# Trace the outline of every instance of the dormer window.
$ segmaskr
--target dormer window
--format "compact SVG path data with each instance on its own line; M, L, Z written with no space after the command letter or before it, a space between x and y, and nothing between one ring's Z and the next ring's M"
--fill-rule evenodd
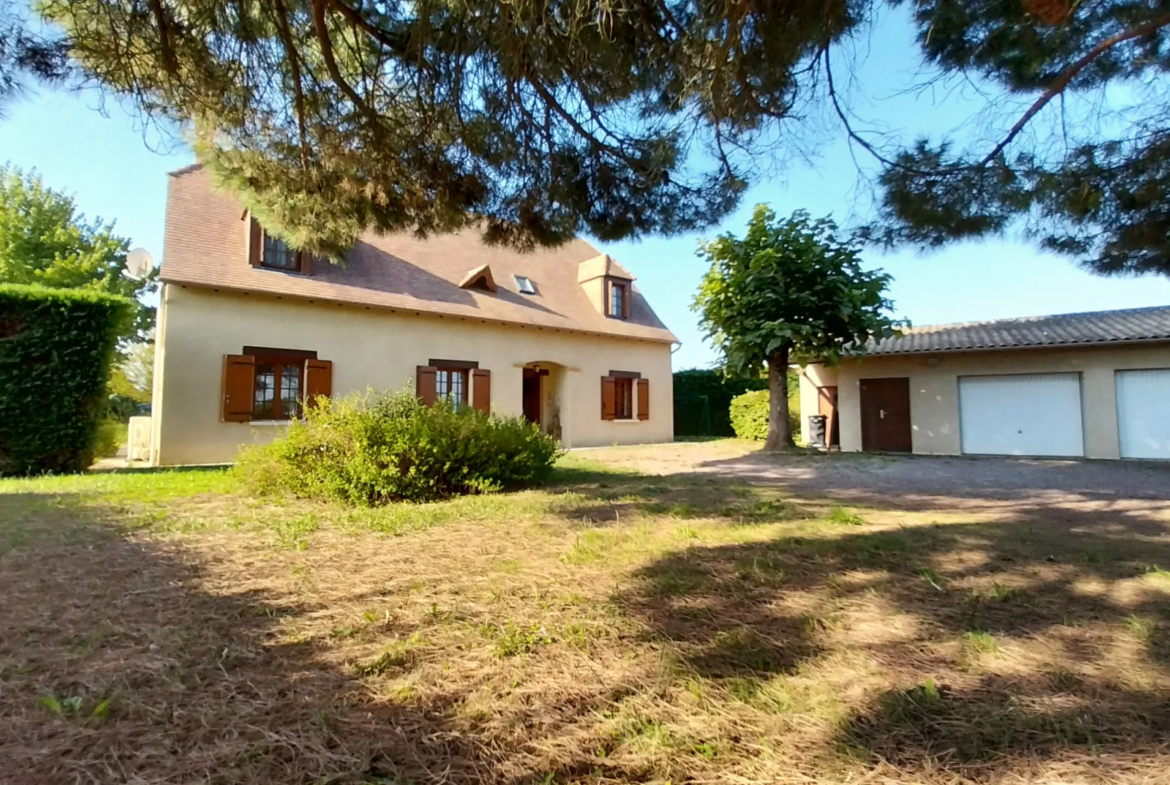
M613 258L605 253L578 263L578 283L583 289L595 309L605 317L626 320L630 319L633 276Z
M299 251L291 248L281 239L265 231L258 221L246 212L242 218L246 220L247 232L247 248L248 260L252 267L309 275L312 256L308 251Z
M300 264L297 253L288 248L285 242L265 232L264 236L263 255L261 261L261 267L290 271L300 271Z
M536 288L532 281L527 277L519 275L514 275L518 291L522 294L529 295L536 295Z
M462 289L476 289L490 293L495 293L497 288L489 266L485 264L469 271L459 284Z
M607 309L606 315L611 318L624 319L629 318L629 290L627 282L610 279L607 282L608 286Z

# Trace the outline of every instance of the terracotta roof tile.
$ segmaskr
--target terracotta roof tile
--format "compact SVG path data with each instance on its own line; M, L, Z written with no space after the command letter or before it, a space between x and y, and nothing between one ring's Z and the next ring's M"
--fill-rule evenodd
M608 319L594 307L578 280L578 263L599 257L598 250L585 241L575 240L561 247L524 253L485 245L475 229L421 239L409 234L364 234L351 251L344 267L317 262L308 276L252 267L247 261L246 230L243 206L231 195L213 188L209 174L200 167L187 167L171 174L168 191L167 219L161 277L165 282L321 300L618 336L657 341L677 341L635 288L629 320ZM499 289L494 293L459 287L469 270L488 264ZM516 291L514 275L526 276L536 284L538 295L523 295Z
M1170 342L1170 305L1147 308L1054 315L946 325L934 325L911 328L901 336L870 344L866 352L871 355L881 355L1021 348L1111 344L1162 341Z

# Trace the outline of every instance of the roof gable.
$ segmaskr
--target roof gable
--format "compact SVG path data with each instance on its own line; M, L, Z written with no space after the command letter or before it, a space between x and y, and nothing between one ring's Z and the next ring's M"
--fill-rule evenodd
M497 286L492 275L489 265L484 264L469 271L465 277L459 283L460 288L465 289L479 288L492 293L497 292Z
M581 262L578 266L577 281L581 283L601 277L617 278L631 281L635 280L634 276L608 254L601 254Z

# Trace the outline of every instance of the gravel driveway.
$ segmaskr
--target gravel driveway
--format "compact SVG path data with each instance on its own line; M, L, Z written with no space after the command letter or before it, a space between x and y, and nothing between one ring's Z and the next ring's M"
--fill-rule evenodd
M655 474L698 473L742 481L775 485L796 493L817 493L853 501L909 509L926 507L987 507L988 502L1024 503L1033 508L1041 505L1133 509L1170 519L1170 463L1117 461L869 455L849 454L767 455L733 442L710 442L596 450L584 455Z

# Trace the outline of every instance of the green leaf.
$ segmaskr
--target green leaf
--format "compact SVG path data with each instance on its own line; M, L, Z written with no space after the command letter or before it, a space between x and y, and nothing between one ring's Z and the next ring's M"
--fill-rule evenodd
M54 696L42 696L37 699L37 704L47 709L55 715L60 716L64 713L60 702Z

